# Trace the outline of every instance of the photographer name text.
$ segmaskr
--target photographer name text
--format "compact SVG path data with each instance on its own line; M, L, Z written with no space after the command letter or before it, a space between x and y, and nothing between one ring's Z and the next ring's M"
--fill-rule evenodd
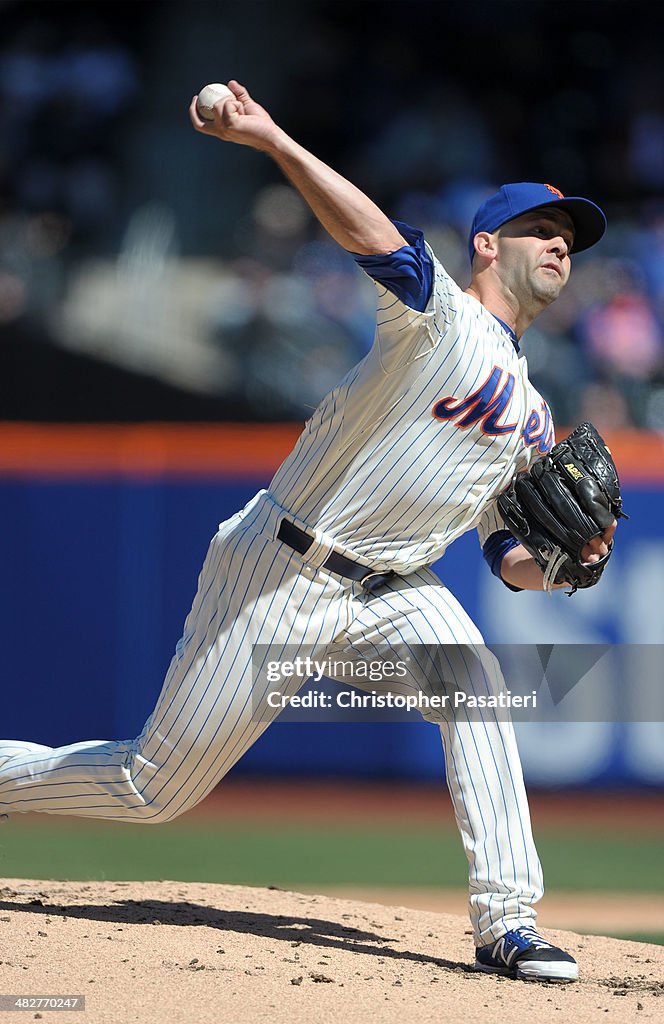
M333 708L348 709L388 709L411 710L451 708L485 709L537 708L537 691L525 695L513 694L508 689L495 694L468 694L462 691L446 694L427 694L420 692L413 694L382 693L375 691L360 693L352 691L342 691L334 695L318 690L311 690L303 695L288 695L274 689L265 698L269 707L275 709L288 707L295 708L329 710Z

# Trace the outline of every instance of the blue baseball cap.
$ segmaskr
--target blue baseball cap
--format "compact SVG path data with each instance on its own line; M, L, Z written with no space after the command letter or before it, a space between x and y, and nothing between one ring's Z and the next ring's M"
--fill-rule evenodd
M471 264L474 256L474 236L481 231L492 232L507 222L533 209L544 207L555 207L565 210L573 221L575 238L570 252L580 252L590 247L600 240L606 229L606 218L602 210L590 200L578 197L567 197L553 185L528 182L505 184L481 205L475 215L469 237L469 253Z

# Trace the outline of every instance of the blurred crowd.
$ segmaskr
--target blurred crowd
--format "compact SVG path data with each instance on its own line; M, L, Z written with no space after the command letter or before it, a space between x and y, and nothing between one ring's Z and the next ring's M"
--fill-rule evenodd
M65 32L42 12L0 40L0 349L4 358L3 418L90 419L122 414L98 397L86 405L77 374L75 402L63 376L39 389L39 410L18 378L10 396L7 378L27 351L33 379L45 351L50 375L55 351L122 372L112 387L144 385L137 407L144 418L300 420L368 349L373 339L375 289L351 259L323 234L298 196L269 166L215 256L183 240L189 206L159 202L131 188L140 156L129 144L148 91L160 74L144 48L110 19L87 19ZM505 38L525 62L524 81L505 79L490 97L463 82L463 52L443 69L432 65L420 70L389 19L400 4L388 5L386 32L369 47L369 25L354 22L352 35L339 6L325 25L312 6L287 83L304 99L282 119L295 135L369 192L391 215L423 229L435 252L463 288L469 280L465 235L476 206L503 181L531 177L597 200L609 213L610 230L596 249L574 258L572 278L562 298L531 327L523 344L533 379L552 404L557 422L571 425L586 417L605 430L632 426L664 432L664 80L657 38L634 39L622 47L619 79L611 72L618 55L615 37L596 29L569 32L565 86L543 101L529 96L527 72L542 45L535 31ZM167 148L165 132L162 160L186 176L188 160L206 158L198 147L185 156ZM355 98L353 125L331 98L340 77ZM409 73L426 85L417 104L404 98L398 82ZM364 88L358 91L357 52L365 45ZM526 136L538 154L522 159Z

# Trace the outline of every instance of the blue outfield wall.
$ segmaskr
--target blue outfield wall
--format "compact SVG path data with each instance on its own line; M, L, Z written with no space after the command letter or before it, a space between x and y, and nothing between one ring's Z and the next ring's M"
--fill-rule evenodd
M0 641L2 645L3 737L57 745L85 739L129 738L137 735L154 704L195 590L198 573L217 523L234 513L263 483L256 482L107 479L103 481L0 480L0 547L4 574L0 594ZM511 594L487 571L474 531L454 544L435 568L481 628L488 643L664 643L664 492L654 487L630 487L624 494L631 521L620 524L617 550L599 588L567 598L563 595ZM399 723L275 723L232 771L237 774L354 776L426 780L443 778L440 735L435 725L414 721ZM604 723L552 726L520 725L518 730L527 780L539 785L660 785L664 780L664 725L660 723Z

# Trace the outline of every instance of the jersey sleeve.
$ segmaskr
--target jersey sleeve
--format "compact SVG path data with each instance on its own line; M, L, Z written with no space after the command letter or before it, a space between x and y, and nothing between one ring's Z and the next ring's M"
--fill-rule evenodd
M422 232L398 221L393 222L408 244L392 253L375 255L353 254L355 261L377 284L381 285L400 299L402 303L422 313L426 308L432 291L434 275L433 259L425 244Z
M478 524L477 529L483 555L492 573L511 591L520 592L523 588L516 587L502 579L501 572L502 560L507 552L517 546L519 542L506 528L497 508L496 502L492 502L483 514Z
M353 254L356 261L374 281L377 289L377 320L375 346L384 373L391 373L432 354L444 337L461 304L461 290L446 272L425 240L421 231L399 221L394 221L395 226L408 243L393 253L369 256Z

